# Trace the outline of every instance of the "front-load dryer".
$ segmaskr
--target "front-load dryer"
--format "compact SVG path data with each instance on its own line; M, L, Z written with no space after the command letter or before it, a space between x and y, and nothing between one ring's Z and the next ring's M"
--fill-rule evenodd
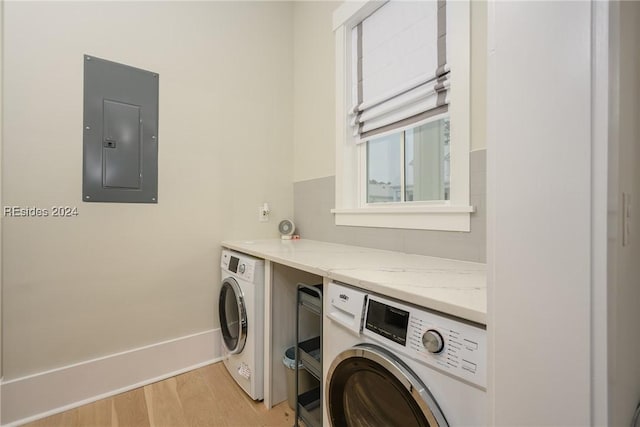
M231 375L244 391L254 400L263 400L264 394L264 261L247 255L228 250L223 250L221 258L221 286L218 305L220 325L222 336L221 351L224 364Z
M480 325L473 324L387 297L340 284L330 283L327 288L325 317L325 351L328 368L325 374L325 425L338 427L361 426L409 427L414 426L487 426L486 409L486 330Z

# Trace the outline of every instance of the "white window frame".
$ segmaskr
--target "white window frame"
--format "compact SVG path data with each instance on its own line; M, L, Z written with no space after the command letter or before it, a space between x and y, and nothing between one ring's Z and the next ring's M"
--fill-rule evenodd
M349 123L347 111L351 106L351 29L386 2L370 0L356 2L346 0L333 14L333 27L335 39L336 65L336 208L331 210L335 217L335 225L454 231L470 231L470 215L474 210L469 201L470 106L470 5L468 0L447 0L447 21L448 55L447 62L452 67L449 112L451 123L450 146L450 200L395 203L366 203L366 143L356 144Z

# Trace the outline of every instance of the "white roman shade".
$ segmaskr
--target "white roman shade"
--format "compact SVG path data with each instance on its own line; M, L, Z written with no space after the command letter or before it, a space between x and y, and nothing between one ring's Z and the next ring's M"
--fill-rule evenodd
M449 68L446 59L446 2L442 0L421 1L389 1L352 29L352 94L354 107L350 111L351 124L356 142L361 143L373 136L404 128L444 114L448 110Z

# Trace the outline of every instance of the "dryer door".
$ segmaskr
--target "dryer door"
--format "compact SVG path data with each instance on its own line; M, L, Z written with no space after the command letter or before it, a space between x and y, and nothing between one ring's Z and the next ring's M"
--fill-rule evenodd
M233 354L240 353L245 346L247 334L247 313L242 291L236 280L233 278L229 277L223 280L219 300L219 313L222 335L225 346L229 353Z
M449 426L437 403L427 388L414 372L393 354L381 347L371 344L361 344L339 354L333 362L328 371L326 393L330 423L334 426L396 426L400 427L421 426Z

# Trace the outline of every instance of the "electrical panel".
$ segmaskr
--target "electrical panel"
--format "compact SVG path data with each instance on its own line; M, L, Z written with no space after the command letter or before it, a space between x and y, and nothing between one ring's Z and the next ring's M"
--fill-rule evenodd
M159 76L155 73L91 56L84 55L84 106L83 129L83 201L92 202L158 203L158 122Z

